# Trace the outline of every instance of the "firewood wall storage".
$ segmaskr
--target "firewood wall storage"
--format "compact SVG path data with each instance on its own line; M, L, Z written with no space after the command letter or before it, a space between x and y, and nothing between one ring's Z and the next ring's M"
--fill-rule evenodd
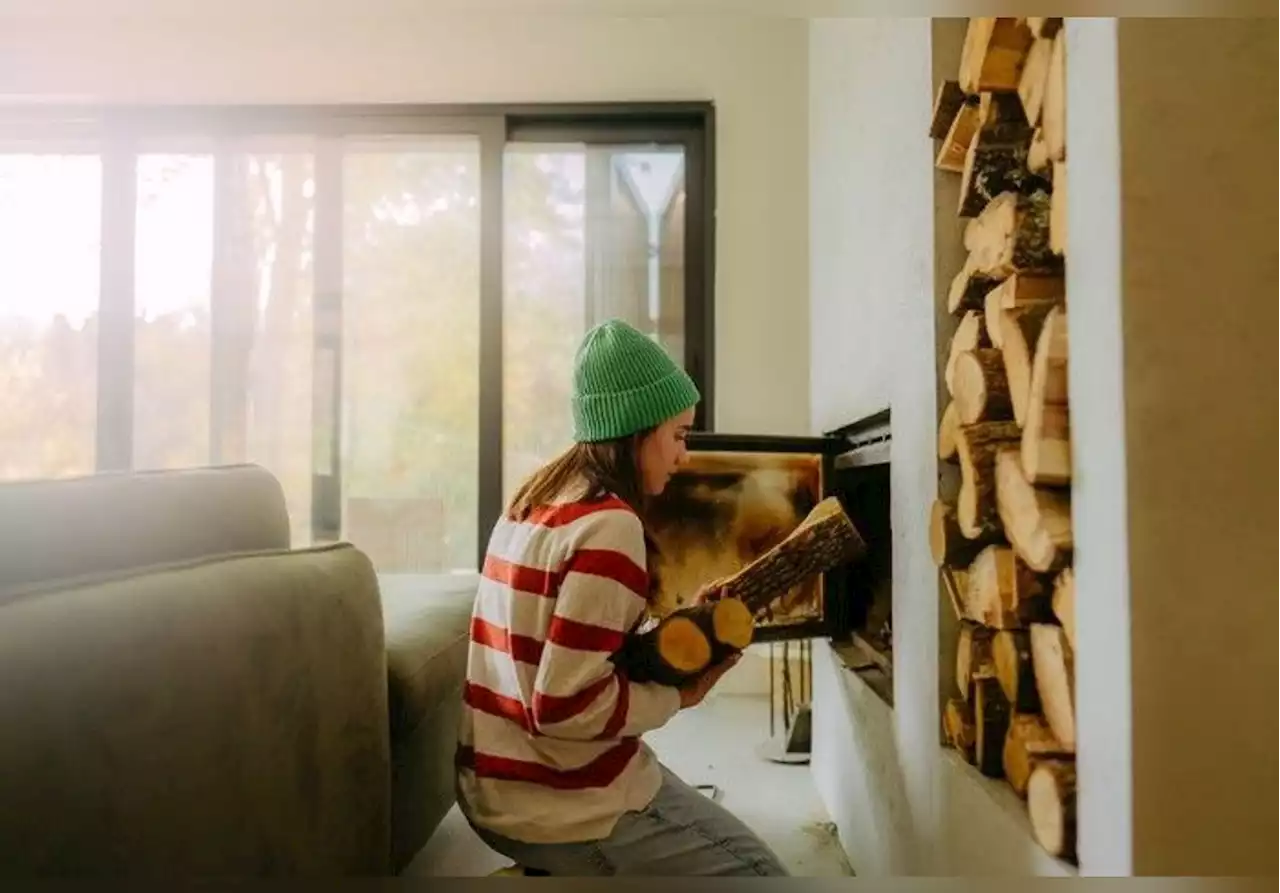
M955 79L938 85L930 134L937 144L936 167L957 178L964 256L944 301L955 331L937 364L945 387L938 428L939 491L929 519L931 551L940 571L940 596L955 619L956 640L940 642L943 658L954 654L955 687L943 697L940 737L987 777L1004 780L1026 803L1032 834L1051 855L1075 863L1075 778L1074 602L1068 362L1065 213L1067 166L1065 135L1065 36L1058 18L970 18Z

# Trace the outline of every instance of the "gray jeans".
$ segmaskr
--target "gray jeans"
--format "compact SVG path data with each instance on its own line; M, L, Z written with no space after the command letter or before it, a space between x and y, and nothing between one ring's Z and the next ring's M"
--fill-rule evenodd
M788 873L772 850L736 816L680 779L663 766L663 783L653 802L643 811L623 813L610 836L602 840L563 844L532 844L511 840L478 827L474 830L491 847L524 867L545 871L554 876L592 876L643 875L664 877L723 876L784 876Z

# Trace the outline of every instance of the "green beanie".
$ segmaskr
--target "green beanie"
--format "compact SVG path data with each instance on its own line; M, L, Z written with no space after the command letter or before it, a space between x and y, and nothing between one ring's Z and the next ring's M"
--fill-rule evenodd
M614 319L599 324L587 333L576 353L572 401L575 441L596 442L624 437L654 426L696 405L701 398L696 385L683 369L672 360L660 345L623 321Z

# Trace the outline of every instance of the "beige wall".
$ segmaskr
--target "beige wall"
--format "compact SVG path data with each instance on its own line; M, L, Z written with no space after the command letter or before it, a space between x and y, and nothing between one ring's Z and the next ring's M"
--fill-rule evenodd
M0 96L138 102L537 102L627 100L713 100L717 107L717 421L720 428L745 432L802 433L808 430L807 97L807 24L802 20L752 17L631 19L586 15L456 16L369 12L317 19L293 12L209 13L110 21L104 14L60 22L0 19Z

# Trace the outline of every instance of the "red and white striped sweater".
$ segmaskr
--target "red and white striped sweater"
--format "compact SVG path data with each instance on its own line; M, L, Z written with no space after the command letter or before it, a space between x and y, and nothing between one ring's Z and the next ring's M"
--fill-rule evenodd
M607 499L566 502L535 511L525 522L501 520L492 533L473 614L464 707L458 751L460 806L473 823L509 838L531 843L569 842L605 838L624 811L645 809L662 783L657 760L639 736L668 722L681 706L676 688L630 682L609 659L645 613L648 579L642 521L619 497Z

